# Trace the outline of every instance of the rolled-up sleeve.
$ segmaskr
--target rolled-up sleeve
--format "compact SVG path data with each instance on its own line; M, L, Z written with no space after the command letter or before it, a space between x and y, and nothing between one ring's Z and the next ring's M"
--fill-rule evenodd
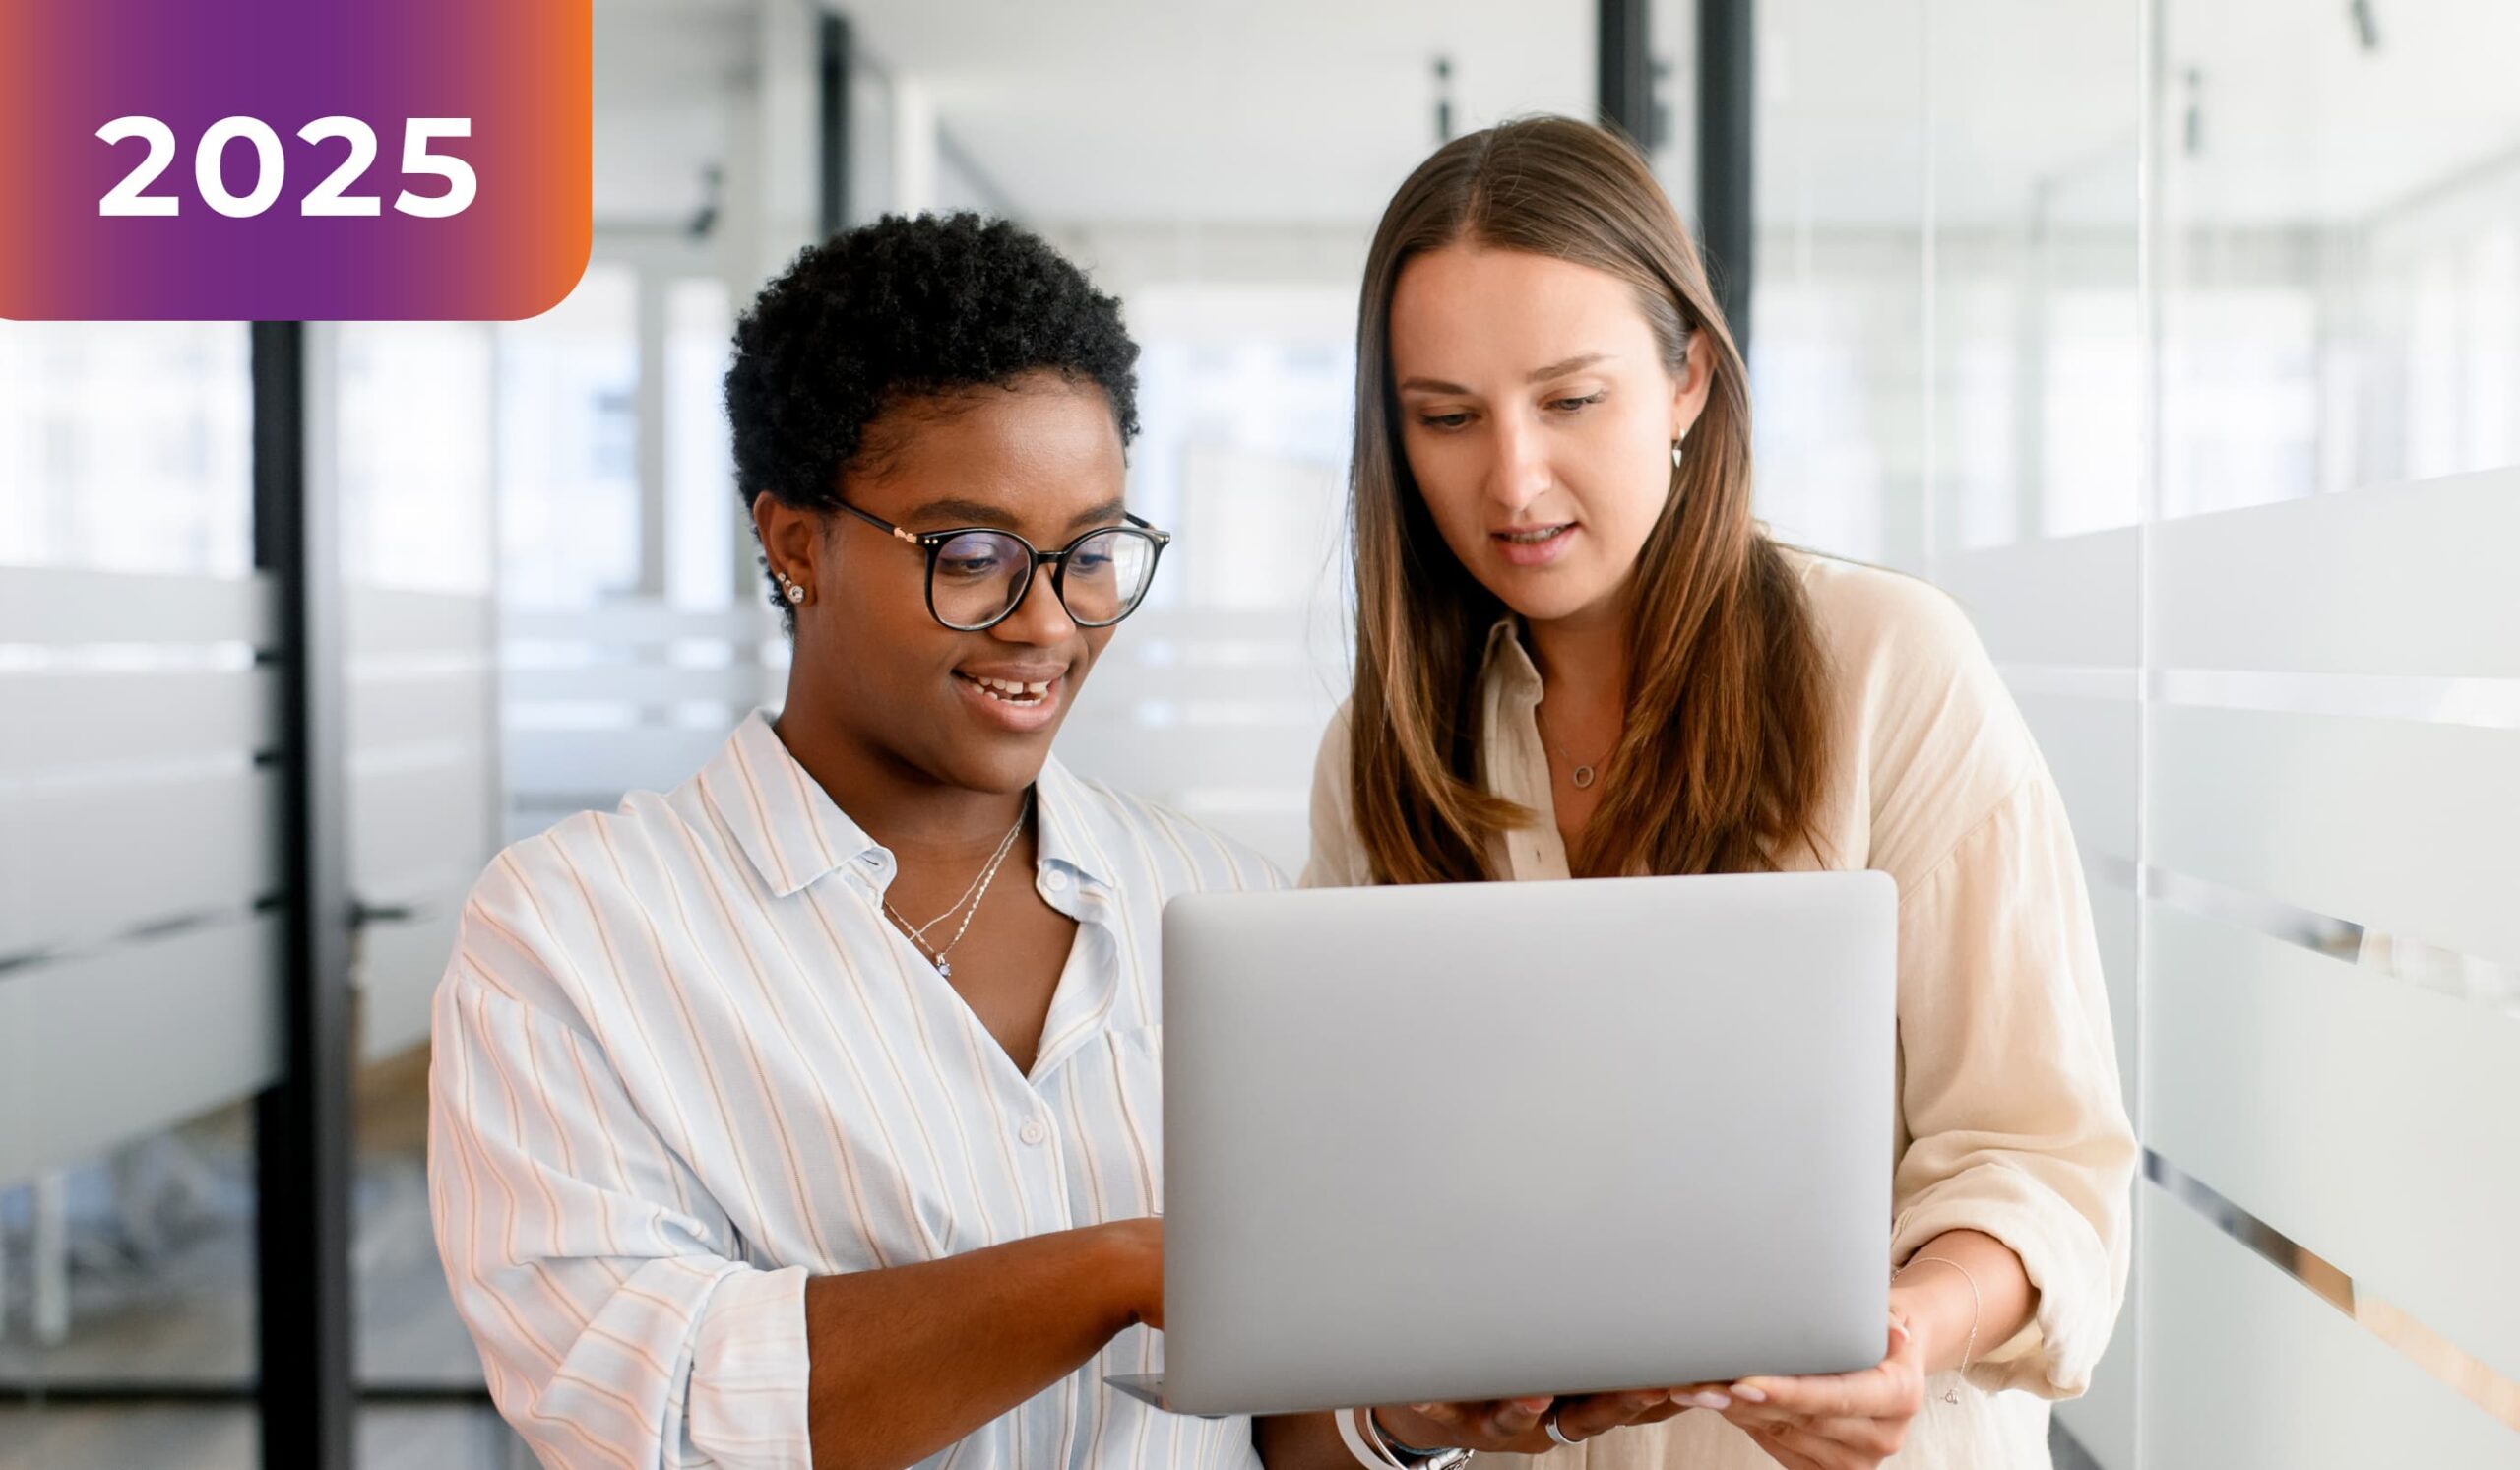
M1899 1262L1947 1230L1973 1229L1996 1238L2017 1253L2038 1296L2034 1321L2007 1344L1982 1343L1970 1379L1984 1389L2023 1388L2053 1398L2082 1393L2113 1327L2128 1274L2130 1188L2138 1151L2121 1097L2103 977L2082 870L2060 799L2045 768L2035 764L2011 792L1901 896L1899 1015L1905 1146L1896 1171L1892 1259Z
M804 1470L809 1464L802 1267L765 1272L738 1259L735 1229L644 1118L592 1034L546 1002L548 976L516 974L521 949L476 908L468 911L456 955L435 998L430 1095L431 1207L451 1290L479 1349L496 1406L547 1465Z

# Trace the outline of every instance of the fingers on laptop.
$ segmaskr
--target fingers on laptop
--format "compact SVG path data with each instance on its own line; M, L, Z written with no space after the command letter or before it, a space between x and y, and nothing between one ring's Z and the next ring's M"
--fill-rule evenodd
M1667 1390L1636 1390L1559 1399L1555 1409L1561 1431L1572 1438L1591 1438L1617 1429L1660 1422L1683 1412L1690 1404L1673 1402Z
M1475 1449L1501 1450L1533 1434L1553 1400L1545 1396L1517 1399L1410 1405L1412 1410L1444 1428L1449 1442Z
M1853 1466L1874 1466L1898 1453L1904 1443L1907 1426L1905 1420L1824 1419L1790 1421L1734 1422L1772 1457L1789 1466L1817 1466L1832 1470Z
M1893 1360L1871 1370L1846 1374L1745 1380L1732 1386L1733 1404L1724 1417L1752 1436L1770 1455L1789 1467L1871 1466L1898 1451L1922 1399L1922 1376L1914 1364L1894 1356Z
M1554 1400L1546 1396L1497 1400L1491 1407L1489 1428L1500 1439L1513 1439L1527 1435L1539 1426L1542 1417L1551 1406Z
M1921 1409L1923 1392L1923 1373L1905 1348L1904 1336L1895 1343L1890 1357L1873 1368L1850 1374L1801 1376L1744 1378L1728 1390L1748 1421L1816 1418L1909 1418Z
M1877 1451L1831 1438L1828 1434L1802 1426L1776 1424L1750 1430L1760 1448L1786 1470L1852 1470L1856 1467L1875 1466L1897 1447Z
M1814 1378L1765 1378L1737 1383L1730 1395L1734 1401L1727 1415L1750 1422L1827 1418L1907 1417L1913 1415L1922 1396L1922 1380L1883 1370L1870 1370L1861 1374Z

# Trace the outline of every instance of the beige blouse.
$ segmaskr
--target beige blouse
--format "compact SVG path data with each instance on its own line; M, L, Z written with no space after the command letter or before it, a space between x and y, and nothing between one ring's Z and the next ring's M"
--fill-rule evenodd
M2122 1102L2106 996L2077 849L2052 777L1962 610L1922 581L1861 565L1795 551L1831 668L1835 792L1820 817L1827 863L1800 852L1786 866L1884 869L1900 886L1898 1116L1889 1267L1943 1232L1966 1226L1999 1238L2019 1255L2038 1294L2035 1321L2010 1342L1985 1345L1968 1374L1938 1375L1894 1466L1990 1470L2048 1466L2048 1400L2080 1394L2113 1328L2127 1276L2130 1187L2138 1150ZM1493 630L1481 678L1481 777L1488 789L1541 814L1500 841L1494 865L1517 881L1570 876L1534 712L1544 691L1511 619ZM1541 1458L1483 1457L1482 1463L1563 1470L1768 1470L1775 1462L1716 1413L1691 1410L1660 1425L1615 1432ZM1324 739L1315 773L1307 887L1362 884L1369 866L1350 814L1348 710L1343 709Z

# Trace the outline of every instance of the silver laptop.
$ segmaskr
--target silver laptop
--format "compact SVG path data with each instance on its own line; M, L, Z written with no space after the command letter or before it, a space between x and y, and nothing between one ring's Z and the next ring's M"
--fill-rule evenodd
M1445 885L1177 897L1164 913L1166 1306L1163 1374L1112 1378L1114 1385L1176 1412L1213 1415L1668 1386L1754 1374L1835 1373L1871 1366L1884 1351L1894 1102L1896 892L1886 874L1858 872Z

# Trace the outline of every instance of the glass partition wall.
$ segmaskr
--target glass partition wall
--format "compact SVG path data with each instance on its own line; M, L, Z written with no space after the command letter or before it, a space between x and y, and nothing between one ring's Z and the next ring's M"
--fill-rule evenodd
M1957 0L1861 7L1774 0L1761 4L1760 332L1754 352L1764 510L1783 534L1922 573L1961 597L2010 683L2070 804L2104 946L2124 1083L2147 1150L2129 1307L2090 1395L2058 1409L2061 1461L2127 1467L2520 1464L2520 1282L2505 1245L2520 1206L2520 940L2508 899L2520 879L2520 607L2504 570L2520 504L2520 103L2491 60L2520 38L2520 21L2441 0L2299 8L2240 0L2089 0L2036 7Z
M2125 1091L2146 1148L2127 1310L2089 1394L2056 1411L2058 1464L2133 1468L2520 1465L2520 608L2506 567L2520 522L2520 18L2459 0L1479 0L1471 5L977 7L976 0L611 0L598 13L598 248L576 294L530 323L306 328L295 463L337 527L346 1111L356 1459L382 1467L517 1465L438 1271L422 1174L426 1006L465 885L498 844L691 771L744 710L778 703L787 658L733 493L718 388L735 312L829 221L974 206L1040 228L1119 294L1145 351L1132 499L1180 539L1063 735L1059 753L1300 863L1313 743L1348 680L1343 504L1357 273L1383 198L1441 138L1526 111L1593 112L1612 48L1644 45L1656 171L1696 212L1705 151L1747 146L1755 179L1746 228L1760 513L1784 539L1929 577L1967 607L2065 791L2099 926ZM259 1273L255 1099L291 1082L286 946L288 604L257 551L254 366L246 327L0 325L0 1470L280 1464L258 1429L257 1301L299 1280Z

